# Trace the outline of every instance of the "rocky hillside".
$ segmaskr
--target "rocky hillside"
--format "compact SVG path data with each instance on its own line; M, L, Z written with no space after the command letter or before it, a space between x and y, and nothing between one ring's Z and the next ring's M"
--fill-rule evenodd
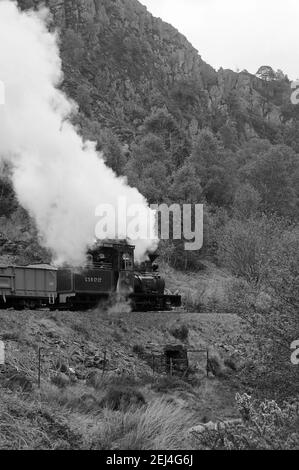
M210 127L216 132L225 132L227 125L238 133L238 141L257 135L274 138L275 131L286 118L281 106L290 95L287 81L283 76L269 83L246 72L237 73L227 70L216 71L203 61L197 50L172 26L154 17L136 0L48 0L45 2L53 14L54 24L61 30L63 63L65 72L65 89L79 101L82 112L90 119L110 128L125 142L131 142L146 118L153 109L165 106L190 139L201 128ZM37 0L19 0L20 7L27 8L42 3Z

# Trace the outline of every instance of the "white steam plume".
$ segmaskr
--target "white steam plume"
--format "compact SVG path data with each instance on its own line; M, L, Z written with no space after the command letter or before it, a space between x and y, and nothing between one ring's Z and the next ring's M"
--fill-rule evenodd
M149 211L146 201L138 191L127 186L125 180L117 177L106 165L101 155L96 152L94 143L84 142L70 122L69 117L74 111L74 104L57 88L62 80L61 64L56 35L49 32L47 28L47 11L21 13L15 3L7 0L0 0L0 79L5 85L5 104L0 106L0 160L9 162L12 166L12 179L15 191L20 203L35 219L43 245L51 250L57 262L78 265L84 261L86 249L94 243L96 222L95 209L100 204L110 204L116 206L119 197L126 197L128 204L140 204ZM149 239L136 241L136 259L141 259L147 251L155 247L156 242Z

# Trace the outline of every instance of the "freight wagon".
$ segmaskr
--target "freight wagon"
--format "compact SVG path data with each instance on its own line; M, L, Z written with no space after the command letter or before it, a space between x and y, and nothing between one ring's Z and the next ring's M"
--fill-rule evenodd
M7 308L12 306L16 308L34 308L47 306L55 304L57 297L57 270L51 266L45 265L34 265L30 266L14 266L0 267L0 306Z

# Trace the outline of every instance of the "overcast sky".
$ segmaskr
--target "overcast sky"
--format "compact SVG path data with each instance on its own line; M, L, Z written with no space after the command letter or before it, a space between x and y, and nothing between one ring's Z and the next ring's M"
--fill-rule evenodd
M198 50L204 60L217 69L221 66L225 68L247 70L252 73L256 73L260 65L271 65L275 70L282 69L292 79L299 78L299 0L140 0L154 16L157 16L179 29Z

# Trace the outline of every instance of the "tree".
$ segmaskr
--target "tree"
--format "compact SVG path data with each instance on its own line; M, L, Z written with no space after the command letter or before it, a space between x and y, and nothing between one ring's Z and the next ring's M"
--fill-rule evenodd
M205 170L214 164L217 164L219 161L219 155L221 147L219 142L213 133L208 129L204 129L199 133L198 137L194 143L192 151L191 159L196 169L200 171Z
M98 139L98 149L103 152L104 157L107 165L119 176L124 174L125 158L124 150L122 145L116 135L109 129L105 129L100 132Z
M296 215L297 201L296 191L292 182L293 174L299 169L299 156L286 146L272 146L270 150L260 155L246 166L244 173L251 184L257 191L261 198L261 208L268 213L275 213L286 217Z
M137 186L141 193L143 194L150 204L161 203L165 201L167 192L168 182L168 178L167 171L164 161L152 163L146 166L142 174L142 176Z
M224 150L217 138L210 130L205 129L199 133L199 137L194 143L190 161L198 178L200 178L204 196L208 203L215 204L219 206L224 205L229 205L232 201L234 190L235 180L235 165L232 158L232 152Z
M15 211L17 207L17 202L12 186L9 181L5 178L0 178L0 217L5 216L7 217Z
M279 222L275 219L272 220L265 216L258 218L252 218L245 220L240 220L232 219L226 225L218 234L219 238L218 242L219 250L218 255L220 262L232 272L236 276L244 278L247 281L255 285L259 285L265 280L267 271L267 265L272 249L272 243L276 242L280 231L283 226L283 222Z
M76 100L78 104L81 111L88 115L91 114L92 97L91 96L91 87L86 84L82 84L77 87L76 94Z
M134 169L134 172L140 177L141 177L146 167L153 164L161 161L165 163L168 161L169 156L165 148L162 138L153 134L148 134L140 139L140 141L132 145L132 155L131 159L128 163L129 169Z
M197 204L203 202L203 191L200 180L196 175L193 166L189 158L181 168L174 173L173 182L170 188L169 193L171 200L177 203L186 204Z
M258 70L256 74L257 77L261 79L266 81L270 81L275 80L276 76L276 75L272 67L270 66L261 66Z
M72 29L66 29L62 37L62 54L66 62L78 67L80 66L83 59L85 55L85 46L84 41L80 33L76 32Z
M231 310L238 314L246 323L251 334L255 340L255 368L245 368L246 382L252 381L255 389L268 389L273 397L274 392L277 396L289 397L294 394L298 394L299 386L299 369L291 363L291 344L299 338L298 314L299 308L299 236L298 227L291 227L285 228L285 222L274 219L270 220L263 219L267 222L267 231L259 230L263 228L255 224L255 230L251 231L252 235L258 238L262 235L264 249L257 258L262 276L259 283L253 282L247 277L247 283L241 280L234 284L230 298L230 304ZM231 254L237 253L234 249ZM246 236L244 231L244 242Z
M285 74L284 73L282 70L278 69L275 74L275 76L276 80L281 81L287 81L288 83L288 79L289 80L287 75Z
M129 184L138 188L142 194L146 196L150 202L155 203L161 201L166 198L168 186L167 182L168 176L168 172L169 156L165 148L163 140L159 137L153 134L148 134L147 136L142 137L140 141L132 146L132 155L125 167L125 174L127 175Z
M257 214L260 206L261 198L257 190L252 187L249 183L244 183L238 187L234 197L233 208L233 213L235 217L243 219L248 219L253 216Z
M163 136L167 136L173 132L177 131L177 125L173 116L168 112L166 107L163 107L152 112L150 116L145 119L144 124L144 129L146 133L159 134Z

